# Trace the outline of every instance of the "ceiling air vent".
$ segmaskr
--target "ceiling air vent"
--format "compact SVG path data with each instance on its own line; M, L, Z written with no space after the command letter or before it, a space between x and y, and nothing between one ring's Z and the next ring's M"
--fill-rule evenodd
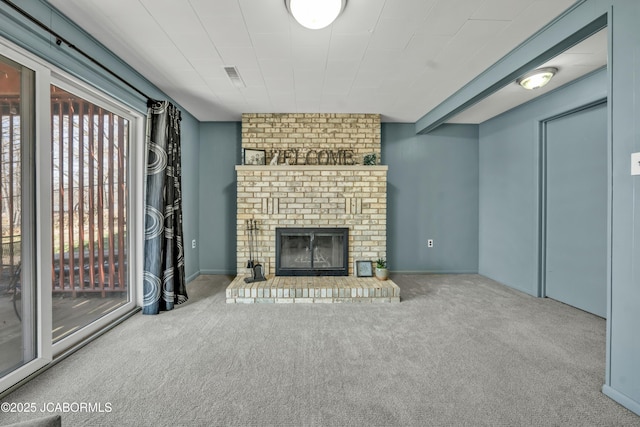
M239 73L236 67L232 67L224 67L224 69L232 83L235 87L242 88L246 87L246 86Z

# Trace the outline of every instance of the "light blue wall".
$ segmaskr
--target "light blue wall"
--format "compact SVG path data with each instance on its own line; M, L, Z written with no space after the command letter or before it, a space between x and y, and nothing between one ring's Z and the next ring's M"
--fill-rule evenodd
M585 78L490 120L480 125L479 136L479 180L480 184L479 221L479 273L530 294L539 296L539 273L540 205L539 201L540 121L605 98L607 94L607 70L602 70Z
M609 71L604 85L608 96L609 120L608 235L609 239L607 340L604 393L640 415L640 340L637 332L640 328L640 270L637 266L640 258L640 177L630 175L630 157L632 152L640 152L640 72L640 25L640 3L636 0L579 0L569 12L524 43L432 112L421 119L415 127L418 132L428 130L472 98L487 91L491 86L507 77L534 59L562 45L576 33L588 33L597 29L604 17L609 33ZM538 253L533 248L540 230L536 215L540 207L537 200L537 158L535 133L538 128L537 122L554 112L539 110L534 122L515 111L508 121L502 116L480 127L480 272L529 293L537 294L537 269ZM565 105L553 104L559 108L570 108L574 104L594 98L594 94L578 90L575 99L569 91L564 96Z
M381 139L383 163L388 165L388 199L387 256L390 270L397 272L476 273L478 268L478 127L474 125L449 125L440 127L428 135L415 135L415 125L383 123ZM427 239L434 239L434 248L427 248Z
M199 238L200 230L199 190L200 186L199 166L200 158L200 122L190 115L183 112L181 126L181 144L183 212L183 226L185 261L185 274L187 282L192 280L199 275L199 247L192 248L191 241Z
M382 125L382 159L389 166L388 185L388 208L387 253L390 269L397 272L477 272L478 264L478 131L475 125L455 125L443 127L428 135L415 135L413 124L386 124ZM234 166L241 163L241 122L221 123L201 123L200 134L200 234L199 240L200 268L201 274L236 274L236 176ZM429 250L426 246L427 237L435 240L435 247Z
M545 128L545 150L542 161L546 166L541 174L546 177L543 190L544 242L540 245L543 250L541 274L543 294L549 297L605 318L607 313L607 279L608 237L607 227L608 209L608 140L607 136L608 124L607 103L601 104L547 121Z
M200 235L199 239L200 263L200 270L202 274L236 274L236 178L235 165L241 164L241 122L210 122L201 124L200 131L200 157L199 161L200 197Z
M56 66L62 70L99 89L146 116L146 98L136 92L64 44L57 46L54 38L44 31L39 29L2 3L0 7L0 35L10 41ZM73 23L60 14L43 0L23 0L15 4L48 25L57 33L90 55L148 96L162 100L170 98ZM191 251L189 242L199 234L198 207L198 178L199 122L187 111L174 102L180 108L182 115L183 206L185 241L187 245L185 253L185 271L187 277L194 277L198 271L198 257Z
M640 2L634 0L602 2L613 7L610 22L612 46L611 55L611 68L612 72L610 106L612 118L610 130L612 142L612 220L611 279L609 316L608 351L609 372L604 392L640 415L640 296L640 210L640 176L630 176L630 153L640 152L640 26Z

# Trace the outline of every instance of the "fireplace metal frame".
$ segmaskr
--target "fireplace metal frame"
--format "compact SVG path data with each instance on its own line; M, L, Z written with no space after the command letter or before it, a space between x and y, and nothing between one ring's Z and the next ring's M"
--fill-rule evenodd
M348 276L349 262L348 263L349 245L349 228L331 227L333 228L294 228L278 227L275 229L276 235L276 246L275 250L276 254L276 276ZM342 267L330 268L315 268L313 264L313 251L310 251L311 261L311 268L301 268L281 267L280 263L281 259L280 253L283 233L294 233L309 234L311 238L311 246L315 251L314 240L315 233L326 233L328 232L335 233L343 238L343 258L344 262Z

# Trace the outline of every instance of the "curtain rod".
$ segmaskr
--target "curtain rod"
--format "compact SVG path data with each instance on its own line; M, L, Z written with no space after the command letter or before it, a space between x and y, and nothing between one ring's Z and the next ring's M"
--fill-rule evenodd
M27 19L56 38L56 45L59 46L64 42L69 48L74 50L111 75L147 99L147 106L149 107L157 101L150 97L136 87L98 61L82 50L77 47L62 36L50 28L42 22L19 7L9 0L1 0L14 10Z

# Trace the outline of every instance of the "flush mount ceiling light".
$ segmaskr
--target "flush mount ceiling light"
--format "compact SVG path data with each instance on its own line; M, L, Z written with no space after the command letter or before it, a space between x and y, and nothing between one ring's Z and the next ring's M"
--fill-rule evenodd
M333 23L343 10L346 4L346 0L285 0L286 7L298 23L309 29L322 29Z
M546 85L556 73L557 73L558 69L553 67L547 67L534 70L517 79L517 83L524 88L530 90L537 89L542 87Z

